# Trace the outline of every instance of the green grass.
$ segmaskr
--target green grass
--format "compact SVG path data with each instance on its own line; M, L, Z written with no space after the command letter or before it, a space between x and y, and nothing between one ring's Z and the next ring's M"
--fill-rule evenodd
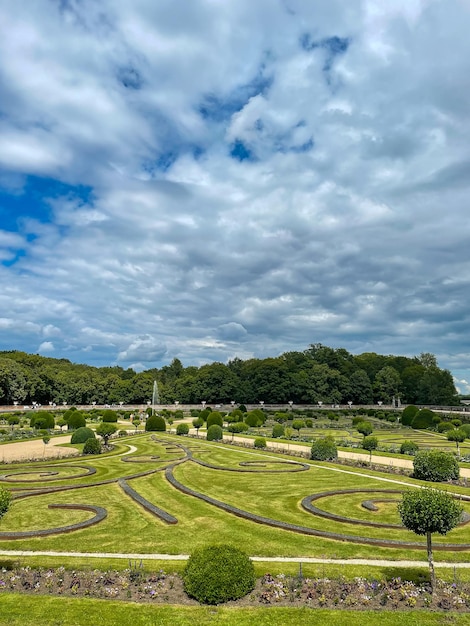
M241 608L157 605L116 602L105 600L74 598L63 598L2 593L0 625L17 626L33 625L38 626L88 626L93 623L102 626L114 626L118 624L131 624L135 626L198 626L214 625L221 626L252 626L257 623L266 626L298 626L298 624L332 626L375 626L379 621L382 626L394 626L398 623L402 626L463 626L470 623L470 616L463 614L436 613L425 611L366 611L326 610L320 609L272 607L266 608Z
M33 539L0 540L0 548L14 550L40 550L151 554L188 554L195 548L216 541L233 543L245 549L250 555L334 558L411 559L425 562L425 551L377 547L304 535L263 525L241 518L180 492L168 483L162 470L130 481L131 486L151 502L177 517L178 524L170 526L157 519L128 497L115 482L99 486L96 481L129 477L140 472L162 468L182 455L172 454L163 443L153 441L148 433L116 441L116 450L109 456L63 460L53 464L59 472L72 472L66 465L83 465L95 467L98 472L93 476L50 482L18 483L13 486L29 490L32 486L83 485L87 487L15 500L1 522L0 531L50 528L73 523L93 515L82 511L49 510L46 505L54 503L81 503L104 506L108 512L107 518L95 526L65 534ZM326 520L304 511L299 504L305 495L336 489L368 489L403 488L379 479L396 480L412 485L423 484L410 478L364 469L312 462L309 471L294 473L244 473L206 468L190 461L175 467L175 476L186 485L239 508L267 517L313 528L353 535L420 541L418 537L403 529L380 529ZM250 460L263 461L267 469L283 468L271 461L290 459L287 455L245 450L231 446L164 434L164 439L190 447L195 457L216 466L232 470L240 467L240 462ZM326 498L318 502L319 507L350 518L398 523L394 505L383 505L377 513L368 512L360 506L363 500L372 498L372 493ZM470 543L470 529L465 526L452 531L446 538L436 537L434 542ZM436 561L470 561L470 553L435 551ZM39 471L48 462L5 466L5 472ZM126 442L138 449L126 458L140 458L144 463L124 463L121 454L130 450ZM451 489L457 493L466 493L465 487ZM146 460L151 455L160 455L156 461Z

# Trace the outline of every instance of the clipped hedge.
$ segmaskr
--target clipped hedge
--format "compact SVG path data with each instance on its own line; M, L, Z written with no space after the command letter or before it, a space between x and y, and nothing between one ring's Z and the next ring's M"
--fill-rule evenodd
M189 433L189 425L186 423L181 423L177 425L176 432L177 435L188 435Z
M153 415L148 418L145 425L145 430L155 432L155 431L160 432L166 432L166 423L164 418L158 415Z
M204 604L215 605L241 598L254 589L255 583L255 574L253 564L245 553L233 546L221 544L208 546L197 550L191 555L185 568L183 575L184 587L189 596Z
M11 492L6 489L0 487L0 520L8 510L11 502Z
M401 444L400 449L400 454L414 455L418 452L419 448L419 447L415 442L406 440Z
M209 428L211 425L216 424L220 426L221 428L223 425L223 418L220 412L216 411L212 411L214 412L210 413L207 419L207 427Z
M96 439L95 434L93 430L87 427L80 427L72 434L71 441L72 444L76 444L85 443L89 439Z
M93 436L92 438L88 438L85 442L83 449L83 454L100 454L101 452L101 445L99 441L97 438Z
M263 449L267 447L266 439L263 437L256 437L254 441L254 447L257 448Z
M401 417L401 421L402 425L407 426L411 426L413 419L418 412L420 410L414 405L408 405L403 411Z
M219 441L223 439L223 432L221 427L217 424L212 424L207 430L207 437L206 437L208 441Z

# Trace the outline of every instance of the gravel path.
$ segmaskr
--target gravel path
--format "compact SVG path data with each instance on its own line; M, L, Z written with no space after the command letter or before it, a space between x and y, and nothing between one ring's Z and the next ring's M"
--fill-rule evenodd
M184 561L188 559L190 555L182 554L174 554L148 553L144 554L134 553L114 553L74 552L6 550L0 550L0 556L17 557L39 556L60 557L95 558L106 558L115 559L140 560ZM268 557L250 556L251 560L256 562L279 563L302 563L348 565L362 565L374 567L402 567L406 568L421 567L427 567L427 560L418 561L406 560L353 559L332 559L309 557ZM435 562L435 568L470 568L470 563Z
M80 453L74 448L61 447L61 444L70 443L71 435L69 434L64 436L54 437L46 446L41 439L36 440L22 441L0 445L0 460L5 463L22 460L47 459L76 456Z

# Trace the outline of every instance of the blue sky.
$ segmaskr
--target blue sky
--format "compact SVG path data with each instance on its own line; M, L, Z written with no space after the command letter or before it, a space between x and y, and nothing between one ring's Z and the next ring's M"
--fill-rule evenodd
M163 366L177 356L186 365L240 358L272 356L318 342L352 351L410 355L433 351L440 365L453 371L461 391L470 391L469 281L470 89L470 4L457 0L328 0L225 0L221 3L210 0L39 0L27 3L0 0L0 346L97 365L117 364L142 369Z

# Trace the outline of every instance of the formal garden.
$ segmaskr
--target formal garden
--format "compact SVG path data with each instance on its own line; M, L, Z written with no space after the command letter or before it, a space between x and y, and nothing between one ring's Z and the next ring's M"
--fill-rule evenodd
M436 527L432 540L437 578L433 588L428 568L426 536L405 529L400 511L406 494L420 494L418 487L437 484L415 478L410 470L398 475L362 463L345 466L310 453L323 442L340 451L346 439L362 451L367 437L376 437L378 447L397 446L397 457L403 441L417 444L405 457L417 459L432 448L455 462L456 444L436 428L416 430L381 416L346 411L313 411L289 415L263 412L267 418L255 421L260 409L242 414L222 415L222 427L216 411L183 415L168 411L164 416L121 416L86 414L85 424L74 415L73 446L80 454L76 458L0 464L0 488L11 495L11 502L0 522L1 578L2 605L9 606L21 594L21 602L37 615L37 623L54 624L41 608L63 599L74 615L83 600L120 600L121 612L131 602L155 605L162 616L170 604L181 606L181 624L192 611L202 611L198 619L202 624L208 615L186 582L187 556L216 544L219 552L229 545L254 558L254 580L240 598L216 598L216 604L237 609L237 618L218 610L217 616L228 615L226 623L240 623L254 611L324 611L326 616L360 611L365 624L378 609L386 621L397 610L403 611L403 624L418 609L421 616L439 615L442 611L464 618L470 607L470 571L457 565L470 562L470 504L466 482L450 474L438 486L454 496L451 506L458 507L458 516L448 528ZM269 441L290 445L281 455L265 447ZM208 568L221 578L222 566L217 563ZM249 426L238 431L230 427L242 422ZM400 565L404 560L416 562L412 568ZM459 452L465 456L467 443L462 441Z

